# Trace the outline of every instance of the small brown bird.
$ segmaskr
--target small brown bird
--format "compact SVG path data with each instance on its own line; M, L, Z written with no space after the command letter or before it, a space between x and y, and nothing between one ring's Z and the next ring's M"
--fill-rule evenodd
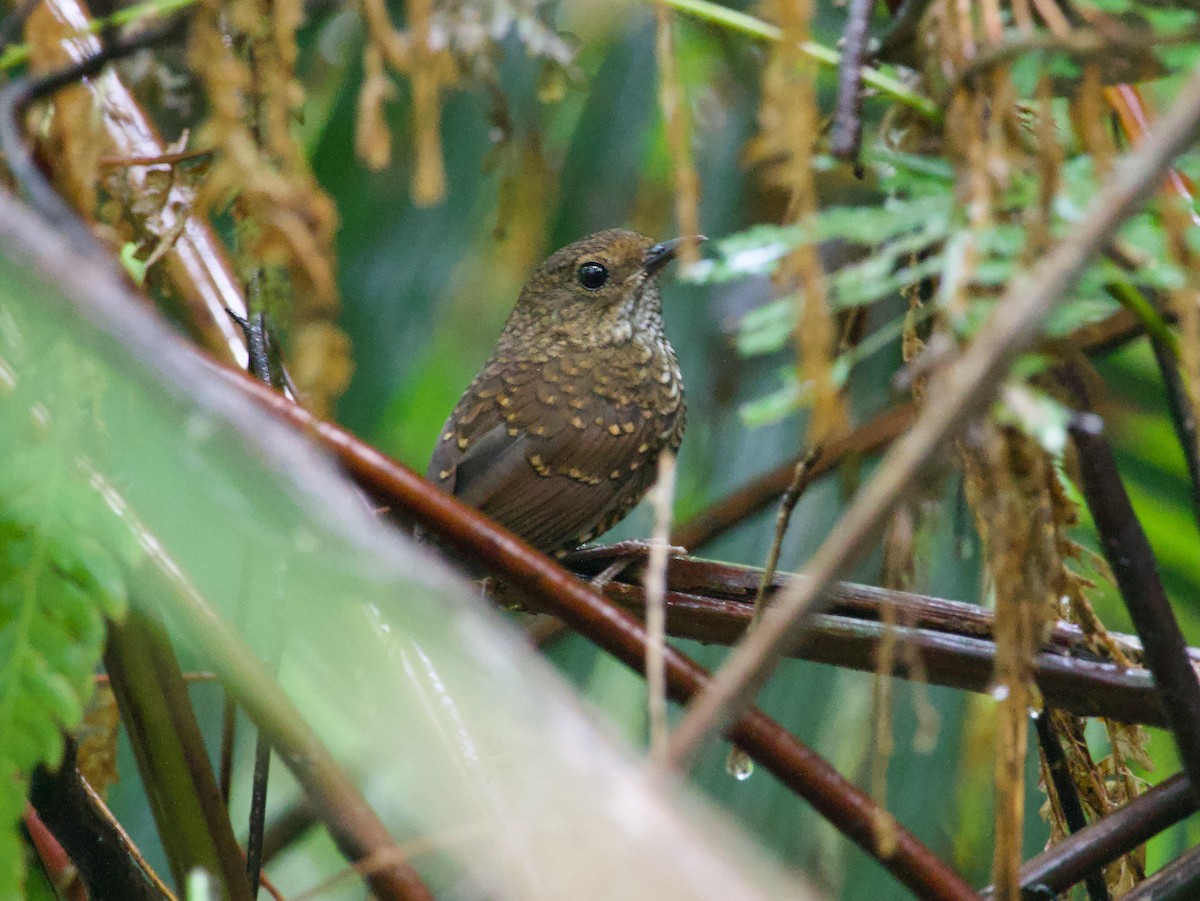
M431 481L485 513L543 552L562 554L602 534L624 517L643 497L655 480L657 459L662 450L679 448L685 423L683 385L675 354L664 333L656 275L675 255L683 239L659 243L637 233L616 229L599 232L561 249L546 260L526 283L492 354L452 412L441 432L426 475Z

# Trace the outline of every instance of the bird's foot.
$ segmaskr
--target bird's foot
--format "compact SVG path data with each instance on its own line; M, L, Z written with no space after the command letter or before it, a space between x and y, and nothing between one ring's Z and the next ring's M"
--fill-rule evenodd
M560 560L567 568L593 571L602 563L608 562L590 581L592 586L600 590L632 565L646 561L655 542L642 539L632 539L605 545L586 545L564 554ZM668 545L668 557L686 556L687 549L679 546Z

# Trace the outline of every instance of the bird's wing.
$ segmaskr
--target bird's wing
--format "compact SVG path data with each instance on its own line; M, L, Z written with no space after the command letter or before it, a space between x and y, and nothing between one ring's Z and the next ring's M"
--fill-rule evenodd
M486 368L468 390L444 428L430 465L429 477L542 550L553 551L587 541L609 527L642 497L655 477L653 462L663 445L677 442L672 423L643 413L632 397L602 397L595 392L592 378L565 369L555 359L539 366L528 363Z

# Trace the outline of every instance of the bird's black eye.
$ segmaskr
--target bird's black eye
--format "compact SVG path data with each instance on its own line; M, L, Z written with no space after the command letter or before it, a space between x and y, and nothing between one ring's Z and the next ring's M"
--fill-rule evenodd
M598 262L585 262L578 268L577 275L580 284L587 289L594 291L599 289L605 285L609 278L608 270Z

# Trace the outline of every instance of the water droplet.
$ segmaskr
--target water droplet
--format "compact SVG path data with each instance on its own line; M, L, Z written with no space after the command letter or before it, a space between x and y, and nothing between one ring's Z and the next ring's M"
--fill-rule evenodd
M738 781L744 781L750 777L754 770L754 764L750 757L741 749L733 747L726 760L726 771Z
M1001 702L1005 701L1009 696L1009 689L1007 685L1001 684L997 684L992 688L990 693L994 700Z
M1094 413L1089 412L1085 413L1080 413L1075 416L1071 424L1072 428L1085 434L1093 436L1100 435L1104 430L1104 421L1100 416Z

